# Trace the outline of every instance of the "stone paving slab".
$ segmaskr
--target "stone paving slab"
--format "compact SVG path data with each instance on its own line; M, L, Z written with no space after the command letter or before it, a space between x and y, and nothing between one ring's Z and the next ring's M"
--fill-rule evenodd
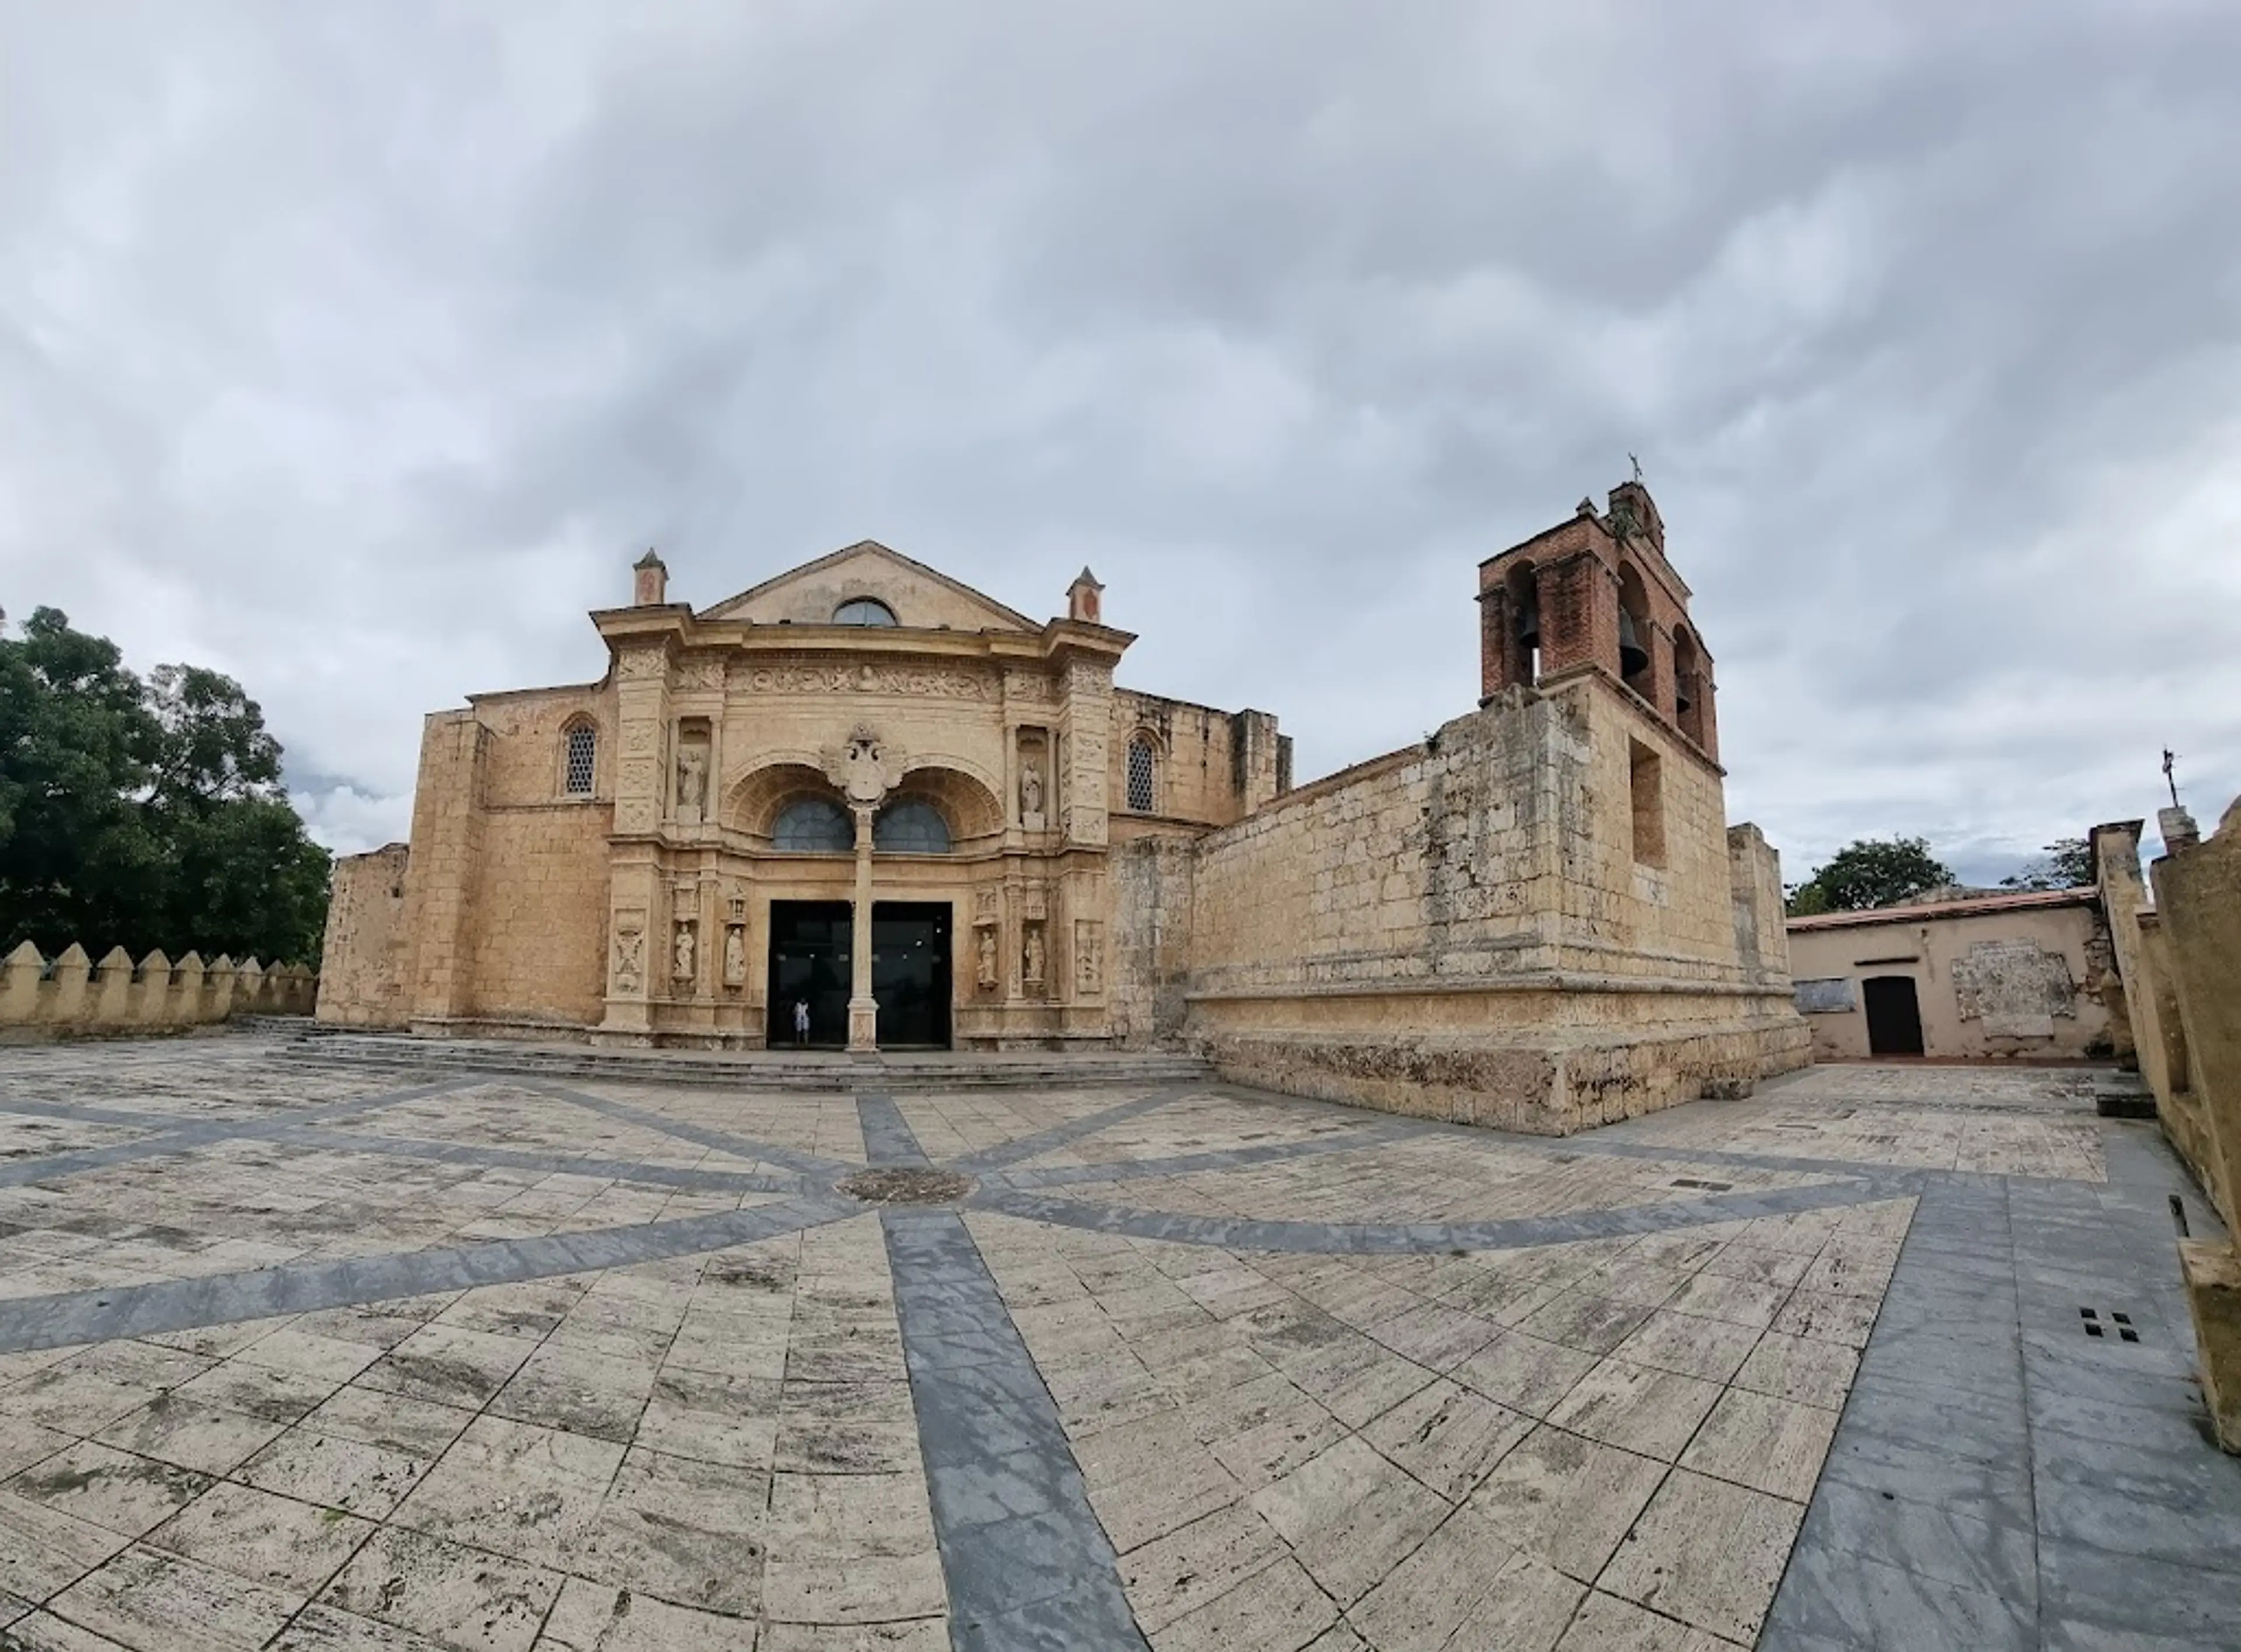
M2097 1120L2081 1074L1842 1067L1561 1142L1408 1120L1204 1083L829 1096L454 1073L439 1083L304 1067L252 1038L0 1052L0 1641L64 1648L899 1648L1653 1649L2219 1645L2241 1601L2241 1482L2205 1441L2164 1200L2181 1183L2149 1127ZM2137 1342L2088 1339L2083 1309L2125 1316Z

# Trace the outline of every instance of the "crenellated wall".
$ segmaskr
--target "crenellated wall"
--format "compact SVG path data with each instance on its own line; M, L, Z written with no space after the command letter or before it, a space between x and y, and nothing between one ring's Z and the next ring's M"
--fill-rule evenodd
M253 959L237 966L224 954L207 965L192 951L174 963L157 950L137 965L122 948L114 948L96 964L75 942L50 961L29 940L0 961L0 1039L13 1040L65 1037L159 1033L221 1022L236 1013L310 1014L318 980L304 966L264 967Z
M2154 1094L2162 1128L2230 1223L2233 1219L2221 1186L2210 1169L2213 1152L2203 1095L2189 1047L2162 913L2154 906L2138 860L2142 819L2097 825L2090 835L2099 897L2106 916L2119 985L2118 1002L2126 1016L2140 1073Z
M2200 1379L2216 1436L2228 1452L2241 1453L2241 1252L2232 1237L2241 1208L2241 799L2236 799L2212 837L2198 840L2191 818L2177 806L2160 812L2167 853L2151 865L2154 908L2144 908L2137 856L2141 821L2113 822L2094 829L2093 848L2142 1069L2154 1091L2162 1127L2225 1221L2228 1232L2180 1241L2180 1261L2195 1333Z

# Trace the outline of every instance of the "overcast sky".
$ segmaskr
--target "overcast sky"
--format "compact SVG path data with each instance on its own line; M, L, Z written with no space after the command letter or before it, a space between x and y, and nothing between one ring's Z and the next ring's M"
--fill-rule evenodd
M2241 7L2230 0L1897 3L454 3L0 0L0 607L60 606L144 667L179 658L233 672L263 704L317 833L345 852L405 834L421 715L477 691L595 678L605 658L585 611L626 600L629 562L658 545L677 598L704 605L839 545L873 537L1041 616L1085 561L1105 580L1107 620L1139 633L1124 684L1281 717L1304 779L1404 743L1471 706L1476 689L1475 565L1643 465L1716 666L1731 819L1760 821L1796 877L1856 835L1923 833L1972 880L1996 879L2050 838L2155 809L2164 744L2206 829L2241 781Z

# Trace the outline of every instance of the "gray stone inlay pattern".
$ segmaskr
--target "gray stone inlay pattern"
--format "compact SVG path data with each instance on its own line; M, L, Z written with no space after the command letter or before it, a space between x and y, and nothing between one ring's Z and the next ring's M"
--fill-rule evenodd
M1023 1190L1194 1174L1210 1170L1234 1169L1333 1152L1348 1152L1407 1138L1410 1132L1401 1127L1365 1126L1308 1140L1276 1143L1260 1147L1213 1150L1157 1159L1115 1161L1112 1163L998 1171L990 1179L1009 1187Z
M0 1353L203 1328L327 1307L353 1306L475 1285L514 1282L700 1253L846 1218L861 1207L814 1194L779 1205L656 1223L334 1261L301 1262L198 1278L24 1297L0 1304ZM1816 1169L1843 1177L1816 1185L1502 1221L1446 1224L1350 1224L1217 1219L1075 1202L987 1185L962 1201L964 1206L1090 1231L1241 1250L1363 1254L1520 1247L1665 1231L1720 1221L1870 1202L1914 1191L1924 1174L1816 1162ZM137 1141L23 1160L9 1167L32 1181L231 1139L317 1135L312 1124L491 1082L472 1077L356 1098L264 1119L204 1121ZM604 1114L733 1154L799 1167L828 1187L856 1168L839 1161L729 1135L641 1108L541 1083L529 1087ZM1135 1100L956 1160L953 1167L982 1169L1049 1152L1171 1103L1179 1091ZM869 1096L858 1103L867 1152L874 1165L922 1166L929 1162L893 1100ZM1328 1153L1339 1143L1320 1138L1189 1155L1197 1168L1218 1168ZM581 1171L584 1160L468 1145L426 1144L452 1163L528 1161L529 1167ZM1390 1122L1360 1129L1346 1145L1366 1148L1408 1133L1410 1126ZM1114 1167L1109 1180L1174 1174L1171 1159ZM342 1146L378 1153L385 1139L347 1135ZM774 1192L799 1193L795 1186L760 1178Z
M396 1254L301 1263L203 1277L11 1300L0 1304L0 1354L194 1329L288 1314L623 1267L751 1243L861 1214L860 1207L833 1197L813 1197L743 1210L655 1222Z
M609 1118L636 1125L726 1154L765 1161L826 1184L858 1167L779 1145L753 1140L551 1082L522 1080L530 1087Z
M881 1220L949 1604L951 1642L957 1652L1147 1649L1119 1582L1117 1555L1093 1510L1054 1402L964 1223L951 1212L888 1210ZM927 1156L892 1099L866 1096L857 1102L867 1155L873 1166L924 1167Z
M156 1157L176 1154L224 1140L258 1139L282 1135L304 1125L327 1122L472 1087L485 1080L470 1078L452 1080L371 1094L262 1117L203 1120L166 1129L159 1115L131 1115L130 1121L155 1133L132 1140L20 1159L0 1166L0 1187L17 1187ZM0 1103L0 1112L15 1112L31 1116L69 1116L54 1104ZM97 1120L88 1108L78 1114L82 1122L125 1122L127 1115L117 1114Z
M813 1192L815 1183L799 1175L780 1177L746 1172L712 1171L595 1155L578 1155L327 1130L301 1125L278 1134L287 1141L340 1150L459 1165L527 1169L708 1192L758 1192L797 1195Z
M1087 1204L987 1187L969 1204L1009 1215L1092 1231L1234 1250L1357 1254L1507 1249L1662 1232L1725 1221L1849 1206L1907 1195L1918 1186L1921 1176L1880 1172L1802 1187L1714 1195L1702 1199L1479 1222L1391 1224L1281 1221L1206 1217Z
M951 1615L951 1644L959 1652L1102 1652L1147 1648L1121 1589L1114 1546L1093 1512L1056 1407L960 1217L949 1211L886 1211L881 1215Z
M2150 1126L2104 1124L2106 1185L1949 1175L1929 1178L1760 1646L1767 1652L1836 1652L1837 1649L2210 1648L2241 1642L2241 1462L2214 1449L2202 1411L2188 1310L2172 1261L2169 1192L2184 1180ZM2079 1308L2125 1311L2142 1335L2135 1345L2082 1334ZM2216 1218L2190 1195L2196 1232L2212 1230Z
M868 1163L873 1167L919 1167L930 1161L893 1100L885 1096L862 1096L856 1102Z
M1411 1254L1516 1248L1652 1234L1915 1195L1921 1201L1761 1644L1776 1649L2224 1645L2241 1615L2241 1468L2204 1442L2164 1198L2179 1178L2146 1127L2104 1124L2108 1183L1881 1165L1620 1138L1502 1145L1555 1163L1581 1154L1726 1165L1831 1178L1816 1184L1497 1221L1414 1223L1265 1221L1102 1207L1032 1191L1226 1170L1453 1133L1450 1127L1396 1120L1289 1141L1099 1165L1005 1172L1192 1094L1181 1088L1133 1100L953 1161L988 1178L961 1206L1083 1230L1247 1252ZM1057 1402L957 1209L885 1210L880 1225L908 1383L957 1646L1141 1646L1106 1528L1093 1513ZM98 1342L680 1257L780 1236L862 1214L862 1207L781 1177L656 1167L617 1160L395 1139L319 1127L323 1121L494 1080L469 1078L327 1104L191 1121L47 1102L0 1103L0 1110L150 1130L138 1140L15 1160L16 1187L240 1137L726 1191L793 1192L786 1202L689 1218L0 1301L0 1352ZM673 1137L814 1176L819 1189L861 1166L765 1145L621 1103L541 1084L527 1087ZM927 1159L893 1100L866 1096L857 1109L870 1163L901 1171ZM2125 1311L2143 1334L2137 1345L2086 1339L2077 1326L2079 1306Z
M964 1155L955 1161L955 1167L976 1175L994 1172L1059 1149L1168 1106L1188 1091L1182 1087L1174 1087L1120 1104L983 1150Z

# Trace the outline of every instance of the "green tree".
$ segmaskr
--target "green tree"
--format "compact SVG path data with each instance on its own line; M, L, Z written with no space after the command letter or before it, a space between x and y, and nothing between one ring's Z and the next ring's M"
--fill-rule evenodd
M2097 880L2089 841L2083 838L2065 838L2045 846L2041 857L2027 864L2020 873L2001 880L2002 887L2023 890L2050 890L2076 888L2092 885Z
M1844 847L1790 893L1789 915L1800 916L1816 912L1861 910L1897 905L1956 881L1951 871L1935 858L1924 839L1860 839Z
M173 937L192 937L199 950L265 959L315 960L323 933L331 868L328 853L310 840L284 789L281 746L264 727L260 708L232 679L206 668L163 665L151 674L147 703L159 731L146 806L166 855L162 928Z
M1786 907L1788 915L1794 917L1816 915L1831 910L1826 891L1816 882L1809 880L1803 882L1788 886L1786 890Z
M27 937L47 937L51 946L142 933L150 903L159 893L162 853L137 799L147 784L158 730L144 703L144 687L107 640L75 632L59 610L37 609L17 639L0 638L0 933L7 947Z
M281 747L264 728L260 710L230 678L197 667L160 666L145 683L124 668L112 643L75 631L60 611L40 608L14 639L0 634L0 948L30 939L50 950L76 940L96 955L117 944L137 957L158 946L175 957L189 950L270 960L315 960L323 926L331 860L308 837L281 784Z

